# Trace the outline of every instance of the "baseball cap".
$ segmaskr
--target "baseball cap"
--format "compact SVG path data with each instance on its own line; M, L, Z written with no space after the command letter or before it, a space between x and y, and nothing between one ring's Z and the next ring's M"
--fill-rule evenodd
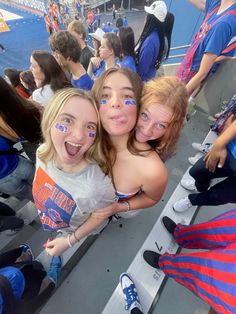
M102 39L105 33L101 28L97 28L95 32L94 33L90 33L89 35L100 42L101 42Z
M148 14L151 14L155 16L160 22L164 22L167 14L167 7L164 1L154 1L151 6L145 6L144 9Z

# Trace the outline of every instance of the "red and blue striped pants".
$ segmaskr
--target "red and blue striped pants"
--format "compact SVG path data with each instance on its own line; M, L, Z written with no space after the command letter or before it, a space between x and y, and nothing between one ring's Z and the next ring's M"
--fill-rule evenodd
M236 209L233 209L207 222L189 226L178 224L175 230L174 235L177 243L182 247L192 249L209 249L204 252L185 253L177 255L169 254L164 254L159 260L159 266L167 276L171 277L211 305L216 312L222 314L236 314Z

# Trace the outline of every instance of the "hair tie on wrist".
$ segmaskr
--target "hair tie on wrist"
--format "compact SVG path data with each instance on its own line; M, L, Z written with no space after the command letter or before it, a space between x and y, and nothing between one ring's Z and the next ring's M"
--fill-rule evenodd
M79 242L79 239L76 237L75 232L73 234L75 239L76 239L77 242Z
M73 246L70 240L70 235L71 237L70 233L67 237L67 241L70 248Z

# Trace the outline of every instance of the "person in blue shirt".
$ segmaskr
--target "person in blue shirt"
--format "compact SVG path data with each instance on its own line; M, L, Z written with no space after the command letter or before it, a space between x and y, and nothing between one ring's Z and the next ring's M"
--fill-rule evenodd
M164 26L165 18L167 14L167 9L166 4L162 1L156 1L149 7L143 7L147 13L146 21L142 32L136 46L137 71L143 81L147 81L155 77L157 69L158 69L163 58L164 48L165 43L164 38Z
M75 37L67 31L60 31L53 34L50 38L50 46L52 50L56 55L61 65L68 69L70 73L70 80L73 87L79 88L85 90L90 90L93 85L93 81L88 74L80 62L81 48Z
M34 260L33 254L30 247L26 244L23 244L16 248L0 254L0 314L8 313L9 314L34 313L36 309L42 305L50 296L57 285L61 270L61 259L59 255L52 258L47 274L40 262Z
M122 52L121 67L124 67L136 72L135 55L134 49L135 45L134 33L131 27L120 27L119 30L118 34L119 40L120 38Z
M189 173L194 179L182 179L181 184L184 188L195 192L190 194L186 197L176 202L173 207L176 212L183 212L189 209L193 206L199 206L210 205L215 206L230 203L236 203L236 193L235 195L236 187L236 120L222 132L213 145L210 151L207 155L199 159L190 170ZM211 180L217 178L224 178L224 179L209 188ZM199 194L195 191L199 191Z
M100 57L97 57L91 58L90 63L88 69L88 74L94 79L96 79L101 76L103 72L104 72L108 69L114 67L119 68L120 66L121 46L120 41L116 34L112 33L105 33L101 41L101 45L99 49Z
M111 23L110 22L106 22L108 23L102 28L105 33L113 32L113 28L111 27Z
M204 1L194 0L188 0L191 3L201 10L205 12L205 17L201 26L177 71L177 76L187 84L189 95L196 95L204 80L209 74L216 70L217 63L225 59L231 58L234 55L236 47L236 24L235 20L236 16L236 0L208 0Z
M123 19L123 27L128 27L128 21L126 16L124 16Z

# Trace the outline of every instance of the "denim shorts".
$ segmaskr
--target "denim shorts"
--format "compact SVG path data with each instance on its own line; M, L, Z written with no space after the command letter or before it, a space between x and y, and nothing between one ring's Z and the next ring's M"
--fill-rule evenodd
M26 199L33 201L32 192L32 184L34 176L35 171L35 167L33 162L23 157L19 156L19 162L15 170L5 177L0 179L0 192L8 194L12 196L14 196L21 200Z

